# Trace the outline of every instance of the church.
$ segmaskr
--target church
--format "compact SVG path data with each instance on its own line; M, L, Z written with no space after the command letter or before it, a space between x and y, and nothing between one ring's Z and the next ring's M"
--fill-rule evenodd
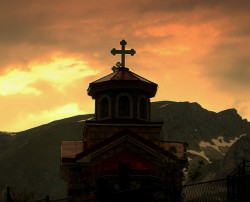
M127 43L124 39L120 42L121 50L111 49L111 55L121 54L121 61L112 68L113 72L89 84L87 92L95 101L95 119L86 121L83 130L83 137L82 141L63 141L61 145L61 178L67 182L67 192L68 196L85 194L97 201L126 201L130 200L137 201L180 201L181 185L183 176L182 169L187 166L186 148L183 143L177 142L163 141L161 130L164 122L152 122L150 119L150 98L154 97L157 91L158 85L129 70L125 65L125 56L129 54L133 56L136 53L134 49L128 50L125 49Z

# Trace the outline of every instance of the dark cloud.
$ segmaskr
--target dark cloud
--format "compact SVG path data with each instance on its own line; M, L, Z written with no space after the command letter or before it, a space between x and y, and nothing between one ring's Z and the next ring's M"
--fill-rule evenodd
M236 92L240 93L245 92L250 92L250 55L248 51L248 45L246 41L243 41L243 43L234 43L232 42L222 43L216 46L212 52L205 57L207 58L203 60L203 64L206 68L203 73L204 74L210 77L212 81L214 81L217 87L222 89L227 92L231 93Z
M249 93L250 91L250 57L242 57L244 58L239 58L231 64L231 69L230 67L226 73L227 76L225 77L227 78L235 83L237 83L241 85L239 86L245 88L249 89Z
M232 62L230 59L222 58L220 59L226 60L228 61L223 64L223 66L218 66L212 73L213 78L217 78L217 83L220 83L224 89L230 92L234 91L233 90L241 92L244 91L248 90L250 93L250 59L248 58L240 58L234 59Z
M141 8L142 11L159 11L178 12L192 11L197 7L202 6L208 8L212 8L218 5L218 1L214 0L207 1L191 0L177 0L173 1L159 0L154 0L156 1L148 0L150 1L145 1L144 5Z
M247 0L238 1L232 0L220 0L222 1L214 0L203 1L199 0L173 0L175 1L167 0L148 0L144 1L144 0L140 3L142 4L140 11L157 11L178 12L189 12L195 9L215 9L219 7L220 7L221 11L228 12L248 11L249 5L250 7L250 2Z
M237 28L234 27L233 29L227 30L228 31L224 34L230 37L243 37L241 38L245 37L249 38L250 36L250 24L248 22L244 23L243 22L240 24L238 24Z
M105 1L105 5L109 8L104 10L103 3L92 1L80 1L78 0L72 1L56 0L52 1L27 1L20 3L20 1L12 1L12 4L3 3L1 8L5 11L0 15L0 25L1 29L0 36L0 42L3 52L0 56L0 67L5 66L8 62L24 62L25 58L30 59L41 56L51 51L77 52L85 55L91 57L97 52L101 53L107 51L105 50L117 36L121 41L121 35L125 36L130 35L131 30L126 28L127 22L130 18L130 12L124 12L127 16L119 14L127 8L122 7L122 0L118 4L112 1ZM22 53L18 50L23 48ZM121 9L116 9L117 5ZM15 55L15 58L11 58ZM33 49L31 54L31 49Z

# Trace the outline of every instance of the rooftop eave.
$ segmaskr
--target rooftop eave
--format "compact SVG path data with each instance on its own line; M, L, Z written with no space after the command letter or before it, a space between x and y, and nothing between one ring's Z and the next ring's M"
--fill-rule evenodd
M154 97L157 91L157 89L158 85L154 83L147 83L142 81L136 80L109 80L111 81L107 81L99 83L90 83L88 90L87 88L88 95L92 96L92 98L95 98L97 92L114 89L131 89L138 89L144 91L148 93L150 97Z

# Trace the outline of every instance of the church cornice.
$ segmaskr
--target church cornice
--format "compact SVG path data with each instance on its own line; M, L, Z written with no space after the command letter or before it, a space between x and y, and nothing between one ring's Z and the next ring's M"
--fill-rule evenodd
M115 120L111 120L110 123L106 123L103 121L86 121L85 124L91 126L112 126L127 127L131 126L142 127L161 127L163 126L163 122L146 122L146 121L143 123L132 123L132 120L131 123L125 123L121 121L121 122L120 122L116 120L115 121L117 121L117 123L114 123L114 121ZM127 120L129 119L125 120L127 122L130 120Z

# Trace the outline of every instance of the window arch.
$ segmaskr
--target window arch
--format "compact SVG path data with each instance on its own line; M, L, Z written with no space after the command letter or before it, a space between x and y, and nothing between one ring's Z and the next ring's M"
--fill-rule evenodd
M106 95L101 96L98 100L97 105L97 120L110 118L111 116L111 101L109 96L105 94Z
M127 93L120 93L116 98L116 117L122 117L120 118L128 117L132 117L133 115L133 99L131 95Z

